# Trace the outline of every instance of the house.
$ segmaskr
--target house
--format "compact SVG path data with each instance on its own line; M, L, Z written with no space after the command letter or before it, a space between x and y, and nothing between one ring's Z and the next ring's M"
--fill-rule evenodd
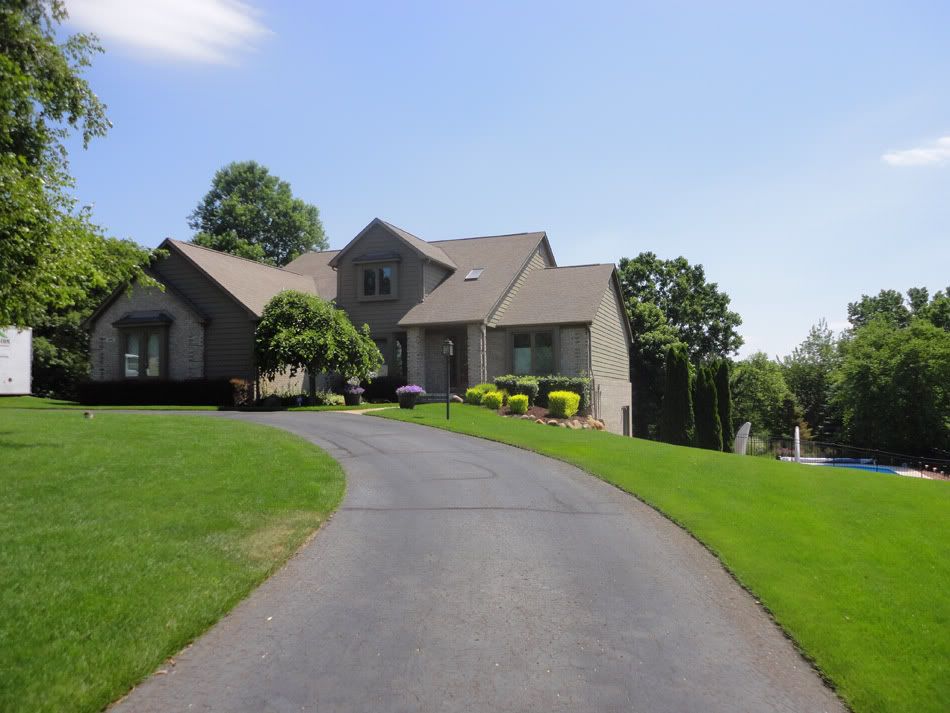
M303 254L281 270L170 238L161 245L169 254L151 268L166 290L140 287L117 291L89 318L93 380L223 378L257 379L253 351L255 326L267 301L281 290L294 289L334 300L358 326L366 322L385 360L384 373L421 385L430 393L445 393L447 386L442 344L447 337L456 345L448 372L453 392L507 373L582 375L591 376L594 412L614 431L621 431L630 405L629 355L631 336L616 271L612 264L558 267L545 232L427 241L376 218L341 250Z

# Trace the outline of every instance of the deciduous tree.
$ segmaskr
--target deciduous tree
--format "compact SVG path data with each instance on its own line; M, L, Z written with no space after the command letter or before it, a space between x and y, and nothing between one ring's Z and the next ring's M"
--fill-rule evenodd
M634 430L638 435L652 436L660 417L660 405L663 399L664 369L664 355L668 346L678 343L684 345L689 359L696 363L734 354L743 343L737 331L742 320L737 313L729 309L730 299L715 283L707 282L703 266L690 264L684 257L668 260L659 259L653 252L644 252L633 258L621 258L619 271L627 313L633 328L633 341L631 359L631 374L634 390Z
M189 217L189 226L196 231L193 243L261 262L283 266L304 252L326 249L328 245L317 207L293 196L289 183L271 174L266 167L254 161L232 162L214 173L211 188Z
M58 42L56 28L68 16L61 0L8 0L0 11L0 325L29 326L43 318L49 310L65 310L80 303L87 294L109 286L109 268L100 264L103 231L92 222L89 209L78 210L70 192L73 182L68 173L65 139L78 130L85 146L109 128L104 106L82 75L100 48L91 35L76 34ZM143 280L147 279L141 269L150 254L142 250L140 262L133 271Z

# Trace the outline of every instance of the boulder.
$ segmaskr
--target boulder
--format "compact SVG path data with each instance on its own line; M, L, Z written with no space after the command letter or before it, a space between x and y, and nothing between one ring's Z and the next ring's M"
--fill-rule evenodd
M550 419L547 421L547 425L552 426L558 426L559 424L560 423L556 420L554 419Z
M582 423L581 426L581 428L586 430L590 430L591 428L590 424L586 423Z
M545 423L546 422L542 419L536 419L535 422L536 424L540 424L544 425Z
M559 428L568 428L568 424L562 421L557 424Z
M464 403L464 399L458 395L456 394L452 394L450 398L450 401L454 403Z

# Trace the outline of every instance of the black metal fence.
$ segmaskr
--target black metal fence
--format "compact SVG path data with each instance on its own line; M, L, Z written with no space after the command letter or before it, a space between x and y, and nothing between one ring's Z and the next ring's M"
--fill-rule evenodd
M950 459L934 457L908 455L873 449L868 449L821 441L803 440L800 444L800 458L803 463L826 467L846 468L946 480L950 479ZM748 441L747 455L787 460L795 460L794 440L789 438L766 438L750 436Z

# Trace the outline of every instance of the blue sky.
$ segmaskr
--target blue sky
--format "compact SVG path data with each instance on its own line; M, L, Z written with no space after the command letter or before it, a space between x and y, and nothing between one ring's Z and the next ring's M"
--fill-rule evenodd
M79 196L111 234L154 247L165 237L190 238L186 217L207 190L214 171L231 160L255 159L289 182L297 195L318 206L332 247L340 247L377 215L428 240L546 229L560 264L611 262L646 250L703 264L743 317L744 355L761 348L772 355L787 353L822 316L836 329L845 326L847 302L882 288L945 287L950 279L950 5L943 3L755 3L658 2L654 3L454 2L413 3L235 2L228 0L67 0L72 16L68 30L96 31L107 49L87 75L109 108L114 130L70 158Z

